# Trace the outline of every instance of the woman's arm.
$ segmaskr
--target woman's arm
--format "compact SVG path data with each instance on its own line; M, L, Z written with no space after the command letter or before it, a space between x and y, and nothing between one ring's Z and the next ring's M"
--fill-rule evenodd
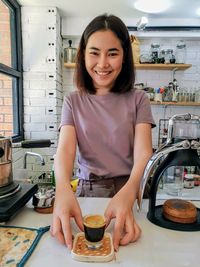
M137 197L139 189L141 179L146 165L152 154L152 146L151 125L146 123L141 123L136 125L135 129L134 150L134 165L131 172L129 180L113 198L110 202L106 210L105 214L108 224L112 218L116 218L113 235L113 241L115 250L118 250L118 245L125 245L138 239L141 233L140 228L136 222L133 215L133 205Z
M76 135L74 127L70 125L66 125L61 128L60 132L58 145L55 159L54 163L56 178L56 185L58 185L58 187L63 186L70 186L70 181L72 176L74 164L74 162L76 154Z
M143 175L144 171L145 168L149 160L153 153L152 144L152 140L151 125L146 123L140 123L136 125L135 129L134 150L134 164L131 173L130 177L126 185L130 190L131 192L131 188L134 196L133 201L134 202L138 195L141 179Z
M71 188L70 181L72 176L74 164L76 153L76 145L77 143L75 130L73 126L67 125L62 127L60 132L59 141L54 164L55 169L56 185L56 193L54 207L53 218L53 222L51 227L51 231L52 235L56 237L59 242L66 244L70 250L72 246L72 235L70 222L70 218L74 217L75 220L80 229L83 229L82 220L82 216L80 208L77 200Z

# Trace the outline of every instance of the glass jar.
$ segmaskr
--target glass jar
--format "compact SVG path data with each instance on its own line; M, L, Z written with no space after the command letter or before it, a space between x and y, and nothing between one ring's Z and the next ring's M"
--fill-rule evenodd
M186 45L184 41L182 40L181 40L177 43L176 48L176 54L175 52L176 59L176 63L180 64L184 64L186 61Z
M151 44L151 49L152 63L158 63L158 61L160 50L160 44L156 43L152 43L154 44Z
M165 63L165 50L161 50L159 56L159 57L160 62L158 63L163 63L161 64Z
M168 49L166 50L165 51L165 63L167 64L171 63L171 62L173 58L173 50L172 49Z
M184 188L185 188L189 189L194 188L194 178L193 174L186 174L184 178Z

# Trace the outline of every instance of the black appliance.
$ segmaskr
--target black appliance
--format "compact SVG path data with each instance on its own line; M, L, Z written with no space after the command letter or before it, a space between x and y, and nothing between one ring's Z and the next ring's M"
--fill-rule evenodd
M164 172L169 168L173 166L196 166L198 169L200 166L200 159L199 155L200 143L200 117L196 115L188 114L182 114L180 115L175 115L169 120L168 129L168 134L166 142L159 148L157 150L149 161L146 167L142 181L139 195L138 202L139 209L141 209L143 196L146 185L149 181L150 186L149 203L147 218L153 223L159 226L170 229L184 231L200 231L200 209L197 207L197 220L195 223L187 224L176 223L168 220L163 216L163 205L156 205L156 197L158 190L159 183L162 177Z

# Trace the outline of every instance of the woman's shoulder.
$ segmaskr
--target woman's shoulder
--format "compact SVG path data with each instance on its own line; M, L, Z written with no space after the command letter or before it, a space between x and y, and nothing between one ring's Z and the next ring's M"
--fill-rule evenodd
M140 101L142 99L148 98L148 97L145 91L141 90L137 90L133 89L132 90L128 92L127 97L132 97L130 98L135 99L133 100L137 102Z
M66 94L64 98L65 98L65 100L72 102L80 101L80 100L82 96L81 97L82 94L77 90L73 90L75 91L71 91Z
M69 91L65 96L65 98L75 98L79 97L80 93L78 90L72 90L74 91Z

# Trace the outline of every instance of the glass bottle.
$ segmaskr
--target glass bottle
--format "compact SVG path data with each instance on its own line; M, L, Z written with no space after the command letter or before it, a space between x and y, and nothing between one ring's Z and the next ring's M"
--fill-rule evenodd
M167 49L165 52L165 63L167 64L171 63L171 61L173 57L173 50L171 49Z
M186 60L186 45L184 41L182 40L181 40L177 43L176 48L176 63L180 64L184 64Z
M152 63L158 63L159 54L160 50L160 44L156 43L152 43L151 45L151 49Z

